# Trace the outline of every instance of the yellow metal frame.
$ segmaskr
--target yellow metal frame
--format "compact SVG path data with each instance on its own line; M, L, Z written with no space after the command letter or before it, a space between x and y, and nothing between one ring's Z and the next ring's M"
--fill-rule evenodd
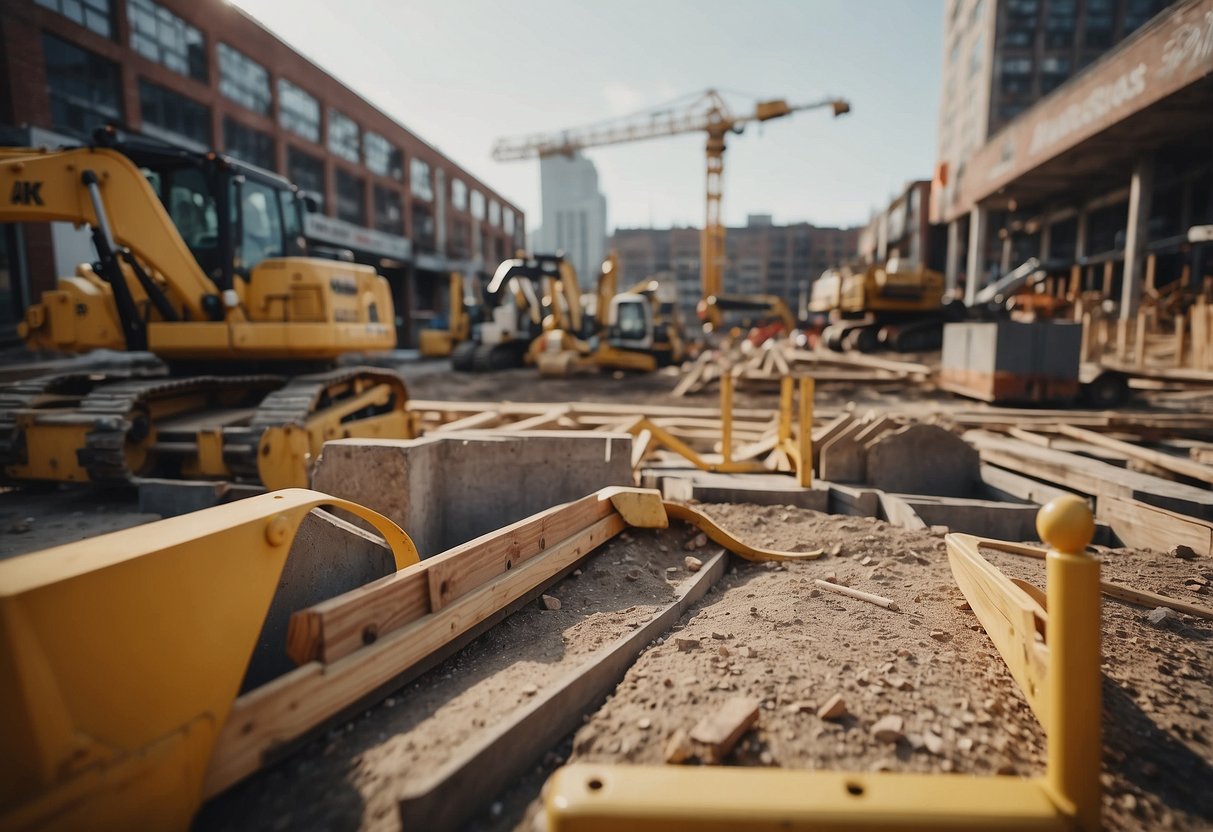
M388 519L362 506L307 490L293 488L0 562L0 829L130 828L134 806L140 827L157 829L186 828L201 797L203 779L212 747L236 697L299 524L312 508L329 505L345 509L371 523L390 544L398 570L419 561L411 539Z
M1099 562L1084 552L1095 527L1088 506L1077 497L1062 497L1041 509L1037 525L1049 551L1012 546L967 535L947 536L949 558L959 585L1020 684L1039 685L1028 697L1045 728L1048 746L1045 776L1031 779L1002 776L981 778L953 775L886 774L575 764L557 770L544 787L546 828L552 832L597 832L616 829L783 830L881 829L1092 830L1100 829L1100 649ZM1035 597L1040 591L1011 581L981 557L981 546L1045 558L1048 601L1043 645L1036 622L1044 612ZM1024 655L1036 653L1044 677L1036 677Z

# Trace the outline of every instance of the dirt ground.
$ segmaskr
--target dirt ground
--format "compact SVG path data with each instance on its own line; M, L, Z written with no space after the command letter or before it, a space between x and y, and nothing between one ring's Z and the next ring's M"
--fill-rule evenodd
M622 683L574 736L553 748L539 766L487 806L470 828L484 830L532 829L543 781L563 761L662 763L668 738L739 695L762 701L760 724L743 739L727 764L829 770L947 772L1035 777L1044 771L1044 740L1039 724L951 578L942 533L907 531L873 519L830 515L784 506L706 505L702 509L752 544L781 548L809 545L826 549L826 558L806 563L735 564L713 590L632 666ZM418 681L285 761L211 802L195 828L347 829L396 827L395 804L405 787L439 765L601 645L625 635L671 599L673 583L686 577L679 567L693 532L682 526L660 534L636 530L609 544L549 593L563 601L559 612L531 604ZM1104 600L1104 809L1107 828L1207 828L1213 821L1213 753L1207 720L1213 704L1213 625L1182 615L1157 628L1145 619L1150 610ZM1198 598L1183 583L1193 576L1213 577L1208 561L1182 561L1157 553L1113 549L1103 554L1105 578L1183 598ZM811 581L832 574L841 582L898 601L898 613L819 589ZM1008 573L1044 584L1039 561L991 554ZM848 714L840 720L819 719L816 709L837 693L843 697ZM892 739L873 735L874 723L891 715L903 721ZM683 650L675 639L698 643Z
M752 544L780 548L823 547L828 557L811 563L753 565L740 561L674 629L641 656L606 703L470 824L476 830L530 829L540 789L552 769L568 760L658 763L669 736L738 695L762 700L761 718L727 763L802 769L922 771L1031 776L1043 772L1043 738L1038 724L989 640L963 604L947 564L942 534L908 531L866 518L825 515L796 508L714 505L703 508ZM686 528L661 533L633 531L594 554L580 572L549 591L563 602L556 612L531 604L426 675L204 807L195 828L341 829L394 827L396 801L407 784L442 763L593 651L631 631L668 603L681 579ZM1213 751L1209 717L1213 704L1213 623L1178 614L1156 626L1146 619L1150 610L1104 599L1104 803L1107 828L1213 828ZM532 369L479 376L449 373L440 361L402 366L415 399L546 401L605 401L712 406L715 394L673 399L671 375L539 380ZM0 492L0 558L155 519L138 513L133 491L57 489ZM1158 552L1103 551L1104 578L1209 606L1210 589L1198 595L1185 581L1213 581L1213 560L1184 561ZM935 391L900 390L893 385L822 384L817 404L918 412L978 406ZM811 581L831 573L852 586L897 600L899 613L817 589ZM1038 562L994 554L989 557L1010 574L1044 583ZM738 389L738 407L774 407L775 391ZM848 709L842 720L819 720L816 708L838 693ZM898 736L878 740L872 726L887 715L902 718ZM678 650L674 638L698 641L694 649Z

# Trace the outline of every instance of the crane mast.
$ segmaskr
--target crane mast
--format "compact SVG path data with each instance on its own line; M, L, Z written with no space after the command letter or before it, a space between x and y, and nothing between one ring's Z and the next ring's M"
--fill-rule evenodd
M683 109L668 108L578 128L497 141L493 149L493 158L498 161L509 161L558 155L572 155L580 150L697 132L706 132L706 198L704 227L701 236L700 280L702 296L708 298L722 294L725 257L725 228L722 211L724 156L728 132L740 133L750 122L762 122L807 110L830 107L836 117L850 111L850 104L842 98L827 98L806 104L790 105L783 99L772 99L758 102L752 113L734 117L723 97L715 90L708 90Z

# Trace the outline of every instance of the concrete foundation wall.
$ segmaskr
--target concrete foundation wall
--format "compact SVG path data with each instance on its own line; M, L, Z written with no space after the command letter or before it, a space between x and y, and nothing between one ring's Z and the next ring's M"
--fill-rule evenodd
M494 431L468 431L411 440L348 439L326 443L312 480L314 489L362 504L389 517L410 535L423 559L547 508L576 499L610 485L631 485L631 436L623 433L593 432L528 432L526 436Z

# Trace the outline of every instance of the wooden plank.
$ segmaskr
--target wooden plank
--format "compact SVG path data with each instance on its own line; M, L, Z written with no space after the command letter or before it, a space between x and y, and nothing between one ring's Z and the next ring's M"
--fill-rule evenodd
M1102 447L1119 452L1167 470L1208 483L1213 484L1213 467L1207 466L1189 459L1146 448L1101 434L1064 424L1060 424L1057 429L1063 434Z
M204 787L204 797L214 795L256 771L273 750L297 739L379 689L522 596L553 581L603 543L623 531L626 525L615 512L440 610L411 623L330 664L311 662L238 698L220 734L210 760Z
M979 431L968 431L964 437L979 450L983 462L994 464L1087 495L1124 497L1204 519L1213 520L1213 494L1209 489L1178 483L1118 467L1076 454L1045 448Z
M1101 586L1101 592L1106 595L1135 604L1148 607L1166 607L1181 612L1208 620L1213 618L1213 609L1191 604L1160 594L1128 587L1110 582L1102 581Z
M453 421L445 423L428 431L431 433L473 429L481 429L493 426L501 419L501 415L495 410L487 410L482 412Z
M516 422L503 426L503 430L512 431L518 431L531 430L554 425L570 412L570 408L567 404L552 409L542 414L520 420Z
M557 506L453 548L406 569L294 614L288 632L288 654L300 666L310 661L333 662L407 624L439 610L469 592L542 552L551 543L563 540L586 526L611 514L611 503L593 494L572 503Z
M667 630L723 576L729 559L722 551L709 560L697 574L679 587L677 599L639 629L595 653L589 660L538 695L534 702L446 764L426 780L410 788L399 802L400 820L404 829L446 830L460 828L505 787L514 782L563 737L581 725L582 717L610 693L645 647Z
M1131 499L1110 496L1098 498L1096 506L1096 519L1110 526L1120 540L1128 547L1165 551L1177 545L1189 545L1198 555L1213 556L1213 524Z

